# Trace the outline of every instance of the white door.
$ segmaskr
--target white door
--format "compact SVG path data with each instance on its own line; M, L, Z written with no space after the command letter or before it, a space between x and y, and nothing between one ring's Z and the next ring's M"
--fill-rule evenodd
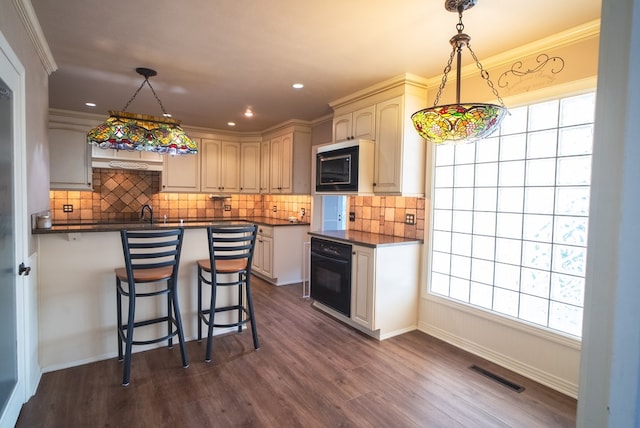
M342 195L323 195L322 210L322 230L346 230L346 201L347 197Z
M26 400L26 377L27 363L24 319L24 286L26 282L21 274L29 274L26 266L22 265L22 271L18 266L25 260L26 224L25 182L24 123L24 69L2 35L0 33L0 426L14 426L22 405Z

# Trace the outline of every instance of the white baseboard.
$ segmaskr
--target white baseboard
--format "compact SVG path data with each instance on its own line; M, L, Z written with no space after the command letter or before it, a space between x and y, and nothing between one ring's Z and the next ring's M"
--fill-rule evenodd
M466 351L483 358L533 380L541 384L560 392L573 398L577 398L578 394L578 385L567 381L554 375L547 373L529 365L520 362L510 357L499 353L463 338L453 335L448 332L431 325L424 323L420 323L418 329L428 334Z

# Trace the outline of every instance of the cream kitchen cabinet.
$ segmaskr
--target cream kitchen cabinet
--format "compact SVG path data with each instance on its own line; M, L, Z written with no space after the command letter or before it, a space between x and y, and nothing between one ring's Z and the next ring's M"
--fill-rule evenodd
M269 194L311 194L311 132L308 126L295 125L284 128L279 132L269 136L270 143L269 148Z
M262 277L265 277L271 279L273 276L273 228L268 226L263 226L259 225L254 248L254 253L252 263L252 272Z
M240 193L240 143L230 141L202 138L200 148L202 153L201 160L201 173L200 192Z
M271 149L270 141L269 140L261 142L260 157L260 172L259 193L269 193L270 189L269 187L270 179L270 157Z
M303 282L303 247L310 226L303 224L291 224L282 226L268 226L258 225L258 231L252 264L252 272L269 282L277 286Z
M166 157L162 174L162 191L171 192L200 192L200 164L201 152L195 155L167 156ZM198 141L199 147L200 149L200 142Z
M422 97L409 92L394 98L376 104L376 150L374 158L374 193L409 196L424 196L426 142L415 132L410 116L424 105Z
M365 132L369 127L367 118L373 113L374 117L371 124L371 136L366 138L374 140L376 148L374 159L374 193L378 195L424 196L426 143L415 131L410 117L413 113L425 107L427 99L427 81L420 77L405 73L330 103L335 114L333 123L334 141L339 141L349 130L348 124L351 123L352 134L355 136Z
M416 329L418 320L420 250L421 244L416 242L411 243L375 246L375 248L356 245L352 245L352 269L351 322L368 334L381 340Z
M240 183L240 143L218 139L201 138L196 140L199 150L198 155L166 156L162 179L162 191L171 192L183 192L196 193L200 192L219 193L239 193Z
M373 140L375 137L375 104L349 113L334 117L333 122L333 141L338 142L346 140L359 139L364 139Z
M246 142L240 144L240 193L256 194L260 193L261 169L261 142Z
M292 161L293 139L292 133L283 136L279 136L271 140L270 149L270 194L287 194L292 193Z
M84 126L50 121L48 133L49 137L50 185L51 190L92 190L91 146L87 142L87 132L89 128Z

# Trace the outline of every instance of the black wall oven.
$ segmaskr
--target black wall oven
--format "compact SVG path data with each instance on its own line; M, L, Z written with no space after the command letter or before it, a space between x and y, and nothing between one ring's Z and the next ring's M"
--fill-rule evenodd
M311 298L329 307L350 318L351 292L351 259L352 249L351 245L311 237Z

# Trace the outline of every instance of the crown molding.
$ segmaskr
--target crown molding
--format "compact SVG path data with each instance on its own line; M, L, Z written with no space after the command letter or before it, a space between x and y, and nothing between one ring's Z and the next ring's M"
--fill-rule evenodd
M58 69L57 65L50 50L48 43L45 37L34 9L30 0L13 0L15 7L42 63L46 71L49 75Z
M541 52L568 46L593 37L597 37L600 32L600 20L598 19L530 43L481 60L484 69L490 69L513 63L515 61ZM466 78L479 72L475 63L466 66L461 68L461 78ZM438 86L442 80L442 76L441 75L427 79L428 87ZM449 77L455 82L455 75Z

